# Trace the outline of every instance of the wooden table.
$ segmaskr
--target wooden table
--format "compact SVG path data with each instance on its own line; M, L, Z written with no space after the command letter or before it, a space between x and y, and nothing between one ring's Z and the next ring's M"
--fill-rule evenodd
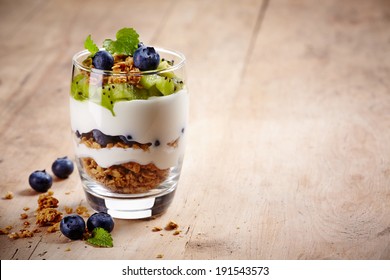
M165 214L152 220L117 220L113 233L114 247L109 249L94 248L81 241L69 241L60 232L46 233L45 229L32 237L13 240L1 234L0 259L155 259L160 253L164 259L390 259L390 2L385 0L327 1L289 0L145 1L54 1L1 0L0 5L0 102L0 191L2 196L12 190L14 198L0 200L0 229L12 224L14 232L22 229L24 221L31 221L30 229L35 229L34 216L38 195L28 185L28 175L36 169L50 170L51 163L58 157L73 155L68 109L72 55L83 47L84 40L89 33L99 42L114 37L117 30L126 26L135 28L141 35L142 42L179 50L187 56L188 84L191 94L189 138L180 184L173 204ZM75 171L68 180L54 181L52 189L60 202L60 208L87 205L78 175ZM163 226L171 220L178 222L181 233L177 236L168 231L152 232L154 226ZM30 217L23 221L19 215L26 212Z

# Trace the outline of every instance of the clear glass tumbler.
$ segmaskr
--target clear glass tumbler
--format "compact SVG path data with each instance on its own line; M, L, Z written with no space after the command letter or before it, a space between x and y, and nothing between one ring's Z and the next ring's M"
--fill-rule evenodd
M94 210L107 212L115 218L132 219L147 218L164 212L172 202L180 175L185 148L189 101L189 96L186 85L185 58L183 54L173 51L156 48L161 60L157 70L141 71L132 66L132 57L114 56L115 63L112 71L99 70L91 67L90 54L87 50L74 54L70 100L71 127L74 140L76 162L87 200Z

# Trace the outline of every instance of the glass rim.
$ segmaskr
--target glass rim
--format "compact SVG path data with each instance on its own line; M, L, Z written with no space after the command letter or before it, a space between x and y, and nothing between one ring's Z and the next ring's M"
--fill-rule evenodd
M80 57L91 53L85 49L76 53L72 58L73 66L77 67L77 68L87 72L99 74L103 75L120 76L127 75L136 76L149 75L163 73L172 72L181 68L184 66L186 59L183 53L176 51L168 49L158 47L154 47L159 54L164 53L172 55L179 58L181 60L177 63L175 59L175 63L167 68L159 70L152 70L142 71L134 73L124 72L115 72L111 70L103 70L84 66L80 60L79 62ZM100 48L100 50L105 50L104 48Z

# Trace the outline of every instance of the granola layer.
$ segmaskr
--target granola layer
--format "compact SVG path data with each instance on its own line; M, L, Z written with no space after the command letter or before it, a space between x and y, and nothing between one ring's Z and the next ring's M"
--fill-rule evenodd
M169 169L158 169L152 162L146 165L142 165L135 162L130 162L112 166L105 168L99 166L93 158L82 158L81 161L85 170L89 176L109 188L116 193L132 194L145 192L158 186L169 176Z

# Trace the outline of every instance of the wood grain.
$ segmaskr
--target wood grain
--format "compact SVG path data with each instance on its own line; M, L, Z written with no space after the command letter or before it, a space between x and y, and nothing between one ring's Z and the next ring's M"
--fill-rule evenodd
M68 98L72 55L81 49L85 37L91 33L98 43L114 34L122 26L132 26L138 30L144 42L181 51L187 56L188 85L191 95L189 138L180 184L173 204L165 214L152 220L127 221L117 219L113 235L115 247L108 249L93 248L80 241L69 242L61 233L41 233L27 239L11 240L5 235L0 235L0 259L155 259L158 254L163 254L165 259L390 259L390 55L390 4L386 0L328 1L315 2L309 0L185 1L116 1L114 7L109 1L0 1L0 30L0 148L0 195L13 191L13 200L0 199L0 229L12 224L15 230L21 228L20 212L28 205L29 220L34 221L34 212L38 195L29 188L27 178L36 169L49 169L56 157L73 154L68 113ZM79 178L76 171L69 179L56 181L52 188L62 207L86 205ZM154 226L164 226L171 219L180 225L181 234L175 236L169 231L151 232Z

